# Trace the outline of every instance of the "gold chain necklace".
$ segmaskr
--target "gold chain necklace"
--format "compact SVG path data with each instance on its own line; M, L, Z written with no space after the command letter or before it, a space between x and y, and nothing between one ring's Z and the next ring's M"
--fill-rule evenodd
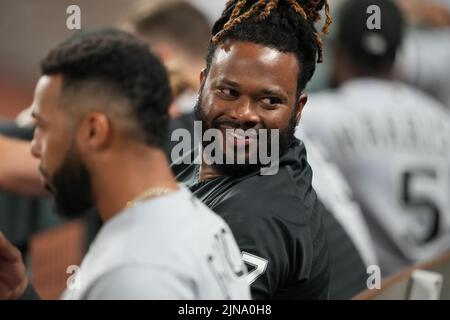
M138 195L138 196L127 202L125 209L131 208L131 207L135 206L136 203L145 199L162 196L168 194L172 192L174 192L174 190L166 188L163 188L155 187L153 188L147 189L147 190Z

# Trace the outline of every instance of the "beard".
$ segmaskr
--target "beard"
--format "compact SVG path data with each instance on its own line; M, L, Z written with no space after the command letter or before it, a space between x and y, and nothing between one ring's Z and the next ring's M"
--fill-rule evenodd
M251 174L261 169L262 165L258 153L256 165L248 163L242 164L237 163L236 158L238 154L237 146L234 146L234 150L235 160L233 164L225 163L226 154L223 150L221 156L223 161L220 163L213 163L211 166L219 173L223 175L236 178ZM296 140L295 136L296 120L296 108L294 108L289 122L287 128L283 129L284 130L279 129L279 155L280 157L286 153L290 147ZM206 130L211 129L219 129L222 122L218 119L214 119L210 125L208 125L207 117L203 111L202 104L202 87L194 108L195 120L202 122L202 137L203 137ZM268 155L270 155L272 151L271 144L271 138L266 138ZM244 130L252 128L246 128L235 121L226 121L227 123L234 122L236 129L242 129ZM202 139L202 145L203 149L210 144L215 142L205 141ZM255 130L258 132L257 143L260 141L260 137L259 130ZM270 137L270 129L268 129L268 137ZM263 130L268 128L259 128ZM248 150L248 145L245 149Z
M83 216L87 210L94 207L94 203L92 190L91 177L86 165L82 161L78 151L75 146L72 146L66 155L60 167L55 173L52 179L48 183L46 187L53 195L56 211L62 216L66 218L77 218ZM48 180L48 175L45 170L41 166L40 171Z

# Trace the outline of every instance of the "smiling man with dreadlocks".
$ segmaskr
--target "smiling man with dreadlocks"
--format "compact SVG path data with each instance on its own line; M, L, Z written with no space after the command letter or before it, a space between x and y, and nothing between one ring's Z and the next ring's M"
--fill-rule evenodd
M196 196L228 222L242 251L243 258L249 267L249 282L252 287L252 296L256 299L327 299L329 294L329 271L327 242L323 225L322 208L311 185L312 171L307 162L304 145L294 138L294 130L300 119L302 110L307 101L304 89L314 73L316 62L322 62L322 39L313 24L321 19L321 10L325 12L326 20L322 31L326 34L331 21L327 0L270 0L250 1L240 0L228 2L222 15L214 24L205 69L201 74L201 87L195 111L196 119L201 121L203 130L214 128L221 132L223 142L219 151L224 158L238 147L245 147L244 159L248 160L251 156L251 145L261 140L260 129L279 130L279 171L273 175L261 174L261 161L256 164L225 164L202 161L200 165L176 163L173 167L178 179L187 184ZM255 136L240 137L237 129L253 129L259 133ZM203 142L204 151L210 142Z

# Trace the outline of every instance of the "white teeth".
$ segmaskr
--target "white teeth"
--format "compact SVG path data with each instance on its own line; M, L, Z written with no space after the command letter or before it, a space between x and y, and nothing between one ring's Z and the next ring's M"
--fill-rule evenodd
M245 131L241 129L226 129L226 134L231 137L239 140L252 139L256 139L256 133L253 131L255 130L249 131Z
M232 137L233 135L236 139L245 140L246 136L245 135L235 134L237 133L232 133Z
M245 134L244 131L240 130L236 131L236 129L233 133L232 131L232 134L234 137L242 139L245 138Z

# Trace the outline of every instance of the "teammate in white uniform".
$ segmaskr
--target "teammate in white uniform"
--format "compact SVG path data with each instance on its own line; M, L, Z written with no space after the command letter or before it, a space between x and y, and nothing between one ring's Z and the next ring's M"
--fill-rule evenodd
M401 42L402 19L399 10L389 1L351 0L342 7L338 39L339 43L335 50L339 64L335 69L335 82L341 85L339 89L320 93L310 97L309 106L303 113L302 122L306 135L316 138L326 147L331 159L337 163L353 190L356 199L361 205L377 248L382 274L387 275L409 264L430 258L450 247L450 145L450 119L443 106L415 89L390 79L396 50ZM368 16L366 10L369 5L379 5L382 15L381 30L367 30L366 20Z
M242 262L240 254L230 230L223 220L217 215L213 213L183 186L181 190L161 197L141 202L129 209L124 210L108 221L103 226L90 248L73 282L63 295L63 299L195 299L248 299L249 295L245 277L245 267Z
M180 187L172 173L165 155L165 145L169 118L170 90L166 72L159 60L149 51L147 45L120 31L103 31L71 39L50 52L41 64L42 75L36 87L33 105L33 117L37 120L32 145L32 154L40 160L39 168L46 187L53 193L56 204L61 214L74 217L95 205L104 224L77 273L69 282L63 297L67 299L250 299L250 292L246 277L246 269L233 236L224 221L193 197L187 189ZM31 292L20 253L0 234L0 298L8 299L27 298Z

